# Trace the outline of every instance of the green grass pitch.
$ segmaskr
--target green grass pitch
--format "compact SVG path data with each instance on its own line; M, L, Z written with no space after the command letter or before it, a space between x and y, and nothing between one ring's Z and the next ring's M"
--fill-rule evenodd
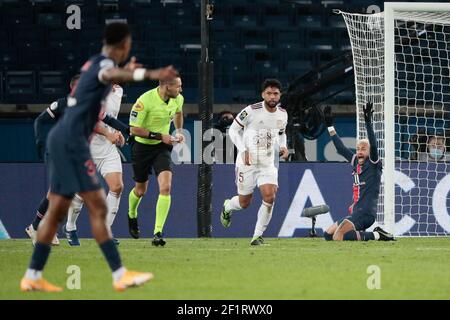
M249 239L169 239L165 248L151 247L149 239L121 241L120 250L124 264L130 269L153 272L156 278L142 288L134 288L122 293L113 292L110 272L97 245L90 239L82 239L81 247L71 247L62 239L60 247L54 247L44 274L47 280L64 287L64 292L56 294L40 293L20 293L19 282L28 264L32 250L30 240L0 240L0 299L216 299L417 299L450 299L450 238L402 238L395 242L327 242L322 239L265 239L271 246L249 247ZM70 264L81 268L81 290L68 290L65 283L70 275L65 272ZM380 267L380 289L368 289L366 280L373 275L367 271L370 264Z

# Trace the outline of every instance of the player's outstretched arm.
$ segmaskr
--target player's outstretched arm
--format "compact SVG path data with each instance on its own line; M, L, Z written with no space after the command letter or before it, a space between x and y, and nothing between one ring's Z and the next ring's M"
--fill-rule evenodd
M158 69L148 70L144 68L136 68L137 63L136 65L125 68L116 68L116 67L105 70L99 76L103 82L119 82L117 83L134 82L148 80L169 80L175 78L177 75L177 71L171 66L166 67Z
M48 123L52 123L56 122L56 118L52 117L48 111L48 109L46 109L35 119L34 124L34 128L35 138L36 148L39 159L43 159L44 154L45 138L45 133L43 128L44 124ZM58 102L53 102L56 103Z
M130 135L130 126L113 117L106 115L105 116L103 119L101 119L104 123L113 128L119 131L124 135Z
M331 110L331 107L327 106L324 110L324 122L327 127L332 140L338 153L344 157L344 158L350 162L353 158L354 154L351 150L346 147L345 146L335 130L333 124L333 118Z
M375 134L372 125L373 108L373 104L369 101L364 108L363 106L364 117L366 126L367 134L370 145L370 159L373 163L374 162L378 161L379 157L378 158L377 142Z

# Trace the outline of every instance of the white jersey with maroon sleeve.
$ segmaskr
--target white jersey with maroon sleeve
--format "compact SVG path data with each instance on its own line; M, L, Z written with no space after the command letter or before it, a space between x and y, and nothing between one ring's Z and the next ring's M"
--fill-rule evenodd
M243 129L243 140L246 148L250 153L253 166L262 167L269 167L274 165L276 155L278 158L279 146L279 138L280 134L284 133L287 122L287 112L278 105L275 112L268 111L264 105L264 101L249 106L242 110L237 116L235 120ZM243 165L243 151L240 149L236 162L236 166Z
M284 134L285 128L287 124L287 114L285 110L277 106L275 112L269 112L264 105L264 101L256 104L248 106L237 115L235 122L244 130L241 130L243 143L244 145L238 146L239 152L236 162L236 180L237 190L239 195L247 195L252 194L255 187L259 187L266 184L278 185L278 170L275 165L275 157L278 157L279 149L279 140L280 134ZM245 150L250 151L251 161L251 165L245 165L243 158Z
M90 143L90 151L93 159L97 167L97 169L103 176L111 172L122 172L121 159L116 146L111 143L105 136L96 133L93 136ZM104 112L108 115L117 119L120 109L123 92L122 86L117 85L113 85L111 91L106 98L105 107ZM115 129L110 127L106 124L102 124L110 131L114 133Z

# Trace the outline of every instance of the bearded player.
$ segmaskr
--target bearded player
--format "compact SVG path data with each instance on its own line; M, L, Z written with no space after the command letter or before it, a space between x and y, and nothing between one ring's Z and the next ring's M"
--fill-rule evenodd
M247 208L252 200L254 188L258 186L263 200L258 212L258 217L252 240L250 245L261 245L265 244L262 236L271 219L275 199L278 187L278 170L275 164L275 158L280 153L283 158L287 158L289 154L287 147L287 140L285 132L288 118L287 112L281 108L279 103L281 95L281 83L275 79L266 79L262 86L262 95L263 101L246 107L239 113L229 130L230 138L239 151L236 162L236 181L238 194L230 199L225 200L220 218L223 226L227 228L231 225L231 215L236 211ZM279 150L274 149L279 145Z
M374 131L372 125L373 105L369 101L363 109L368 139L362 139L357 142L356 154L346 148L334 129L332 116L330 107L326 107L324 111L325 117L325 122L332 140L339 154L348 160L353 167L353 175L354 179L353 188L353 202L349 208L349 215L329 227L324 233L325 240L346 241L367 241L371 240L390 241L395 240L393 236L377 226L372 233L364 230L368 228L376 221L377 207L381 181L382 169L382 164L378 155L377 143Z

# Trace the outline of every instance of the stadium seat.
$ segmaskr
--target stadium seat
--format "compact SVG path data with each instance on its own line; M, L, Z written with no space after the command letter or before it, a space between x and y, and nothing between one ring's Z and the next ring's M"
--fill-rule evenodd
M38 14L37 21L39 25L44 25L48 26L59 27L62 25L64 25L63 21L64 21L63 17L59 14L51 13L40 13L42 14Z
M63 95L67 92L68 88L68 79L67 75L63 72L57 71L41 71L38 76L38 93L41 95L50 96L56 98Z
M27 102L32 101L35 96L36 92L35 79L35 75L33 71L7 71L6 74L5 84L6 94L6 101L18 101Z

